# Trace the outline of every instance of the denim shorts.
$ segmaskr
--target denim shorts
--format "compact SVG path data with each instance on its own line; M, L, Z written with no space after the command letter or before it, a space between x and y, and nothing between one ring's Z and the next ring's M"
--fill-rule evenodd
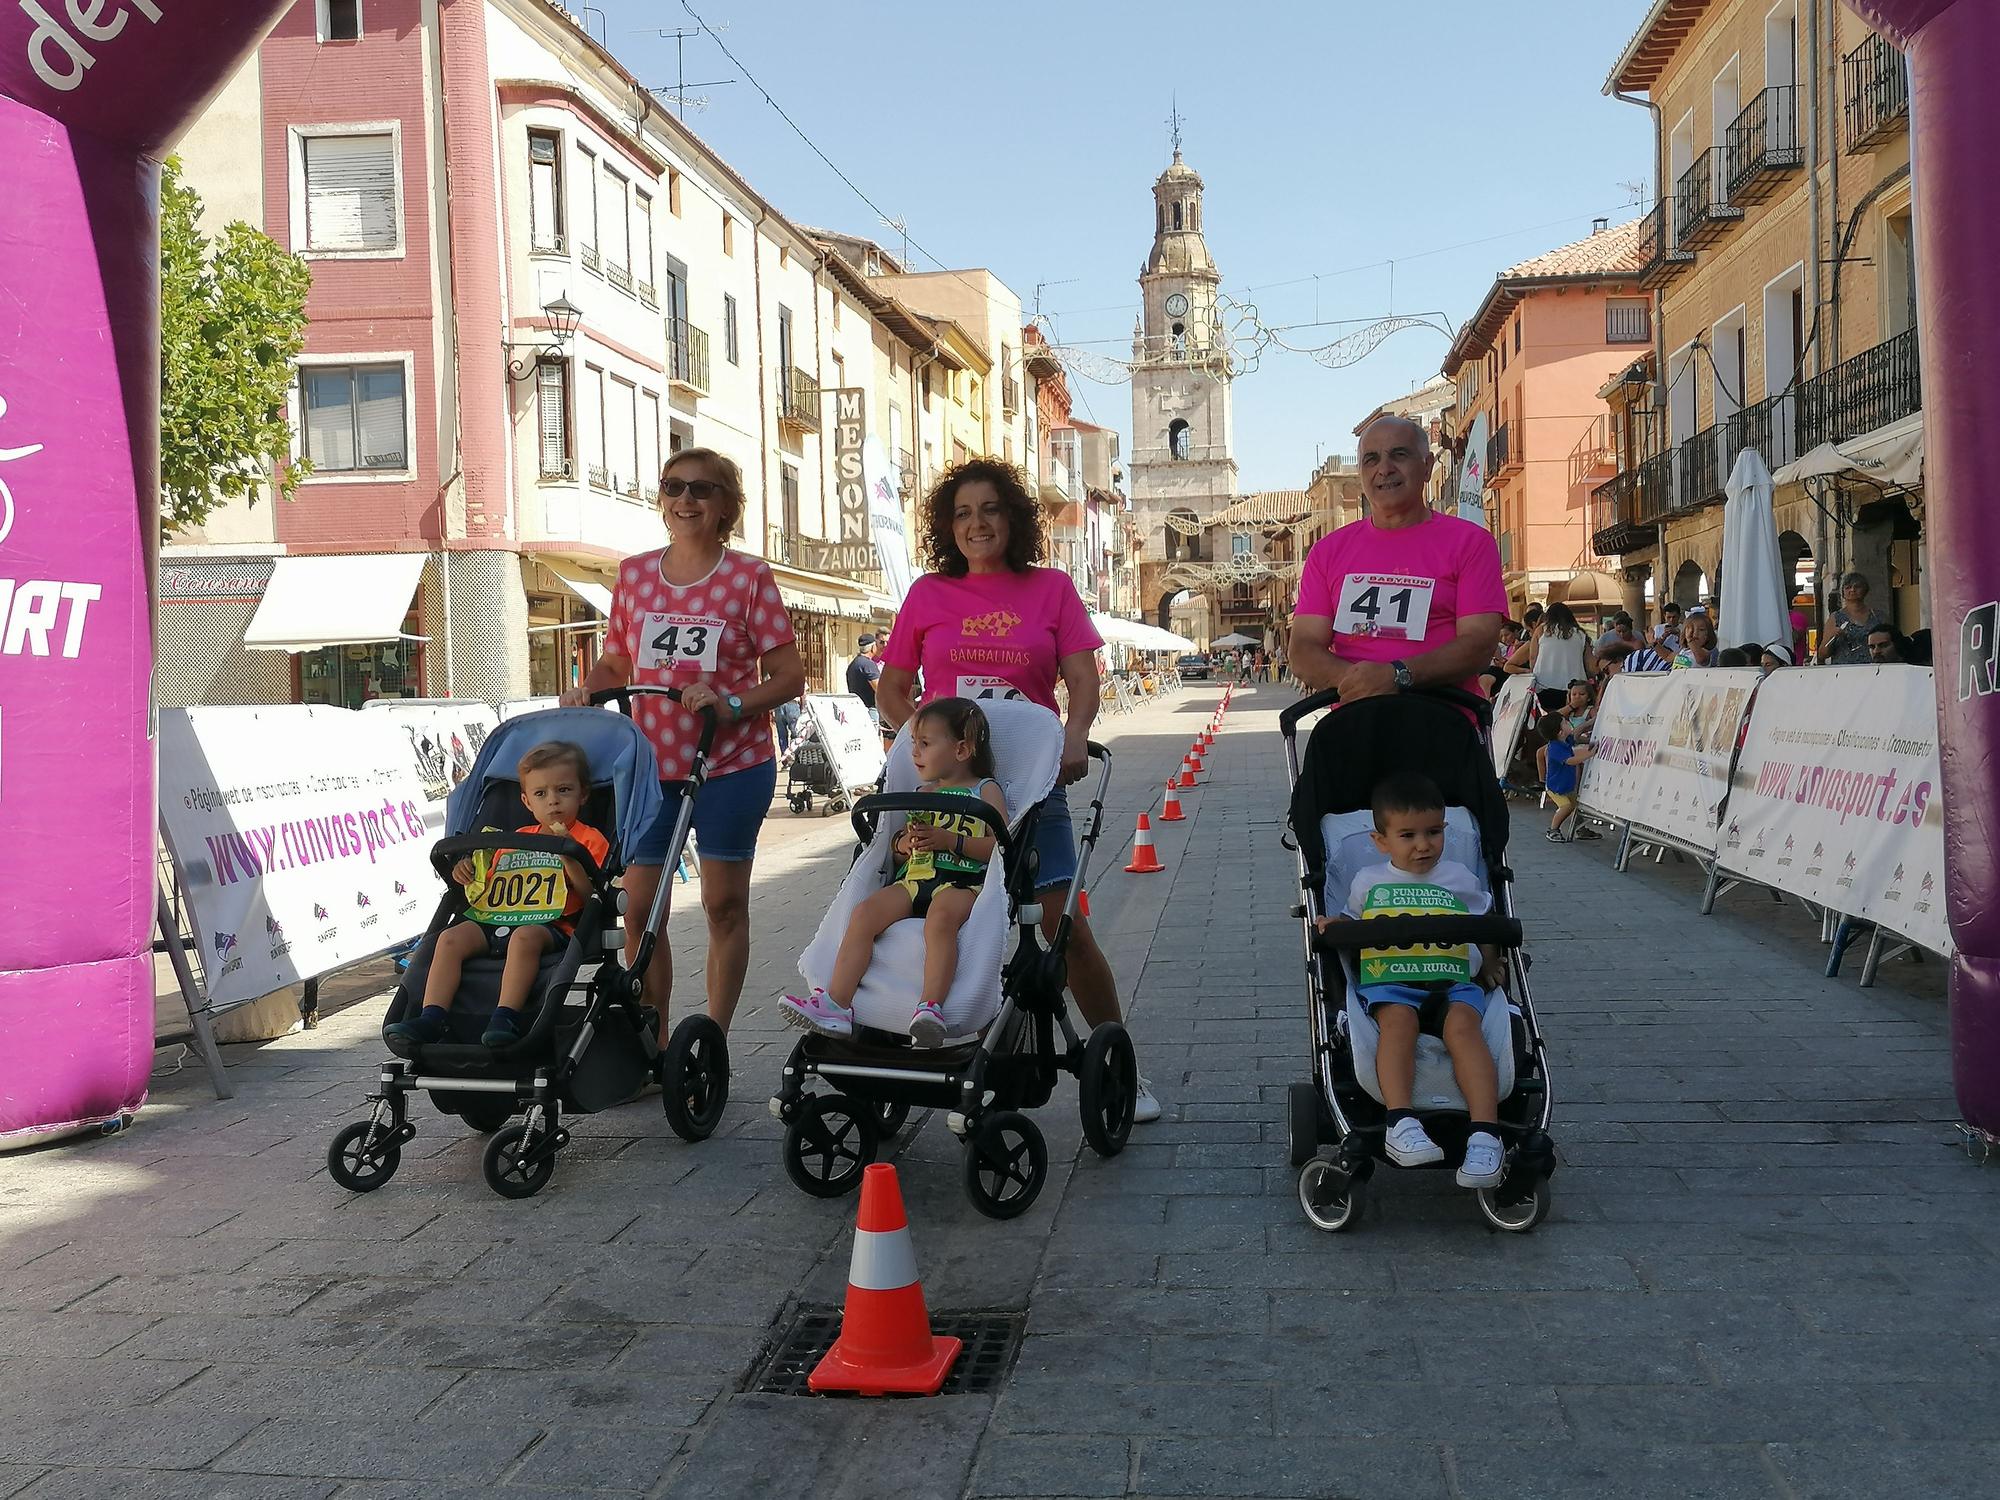
M1384 1004L1404 1005L1420 1010L1433 991L1423 985L1388 983L1360 987L1359 996L1370 1011ZM1483 1018L1490 1000L1488 992L1475 983L1463 982L1450 985L1447 996L1449 1003L1465 1005Z
M1036 892L1040 893L1056 886L1066 885L1074 879L1077 869L1076 837L1066 787L1059 786L1041 803L1036 823L1034 842L1037 858Z
M722 862L744 862L754 858L758 835L776 791L777 765L773 758L751 767L706 781L696 798L692 827L700 859ZM662 866L667 860L675 824L687 784L681 781L661 782L663 801L658 818L638 842L627 863L642 866Z

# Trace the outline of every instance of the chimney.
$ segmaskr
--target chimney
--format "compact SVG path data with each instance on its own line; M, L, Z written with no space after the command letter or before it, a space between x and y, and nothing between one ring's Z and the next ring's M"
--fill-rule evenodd
M1593 234L1605 232L1608 228L1608 218L1604 217L1598 217L1593 219Z

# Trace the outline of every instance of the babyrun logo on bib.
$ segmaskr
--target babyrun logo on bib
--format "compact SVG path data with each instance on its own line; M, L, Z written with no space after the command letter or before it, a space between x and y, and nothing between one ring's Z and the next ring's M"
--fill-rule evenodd
M1358 960L1361 985L1455 983L1469 981L1473 971L1466 945L1432 945L1393 949L1363 949ZM1385 882L1370 885L1360 915L1364 920L1382 917L1468 915L1468 906L1450 891L1434 884Z
M1435 583L1432 578L1388 573L1349 573L1343 578L1339 589L1333 627L1336 633L1421 643L1426 638Z

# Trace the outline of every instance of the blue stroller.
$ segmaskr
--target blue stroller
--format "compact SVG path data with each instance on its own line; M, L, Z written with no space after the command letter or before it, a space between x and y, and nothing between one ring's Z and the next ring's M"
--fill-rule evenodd
M630 851L659 814L662 801L653 748L630 718L593 708L558 708L506 720L488 736L469 775L448 798L445 836L433 849L432 862L447 886L384 1017L385 1027L419 1012L438 936L467 911L466 891L448 879L453 865L477 852L506 850L567 857L583 867L589 882L569 940L544 954L516 1042L491 1048L478 1041L498 1000L503 959L479 956L466 962L444 1039L428 1043L385 1035L394 1057L383 1066L369 1117L343 1127L328 1148L329 1173L342 1186L361 1193L380 1187L396 1173L402 1145L417 1133L407 1116L407 1095L424 1090L440 1110L491 1136L482 1165L492 1190L511 1199L532 1196L546 1184L569 1137L560 1122L563 1109L590 1114L628 1101L650 1078L659 1080L668 1124L683 1140L698 1141L714 1132L726 1104L729 1069L724 1032L704 1013L681 1021L663 1052L657 1044L658 1014L641 1001L641 981L665 920L670 880L663 878L631 968L622 964L624 893L614 885ZM528 749L547 740L570 740L585 749L592 780L581 821L604 832L611 848L602 868L572 839L512 832L524 819L516 765ZM691 825L695 792L705 779L716 720L707 710L665 867L676 866ZM630 694L660 689L614 689L596 698L629 704Z

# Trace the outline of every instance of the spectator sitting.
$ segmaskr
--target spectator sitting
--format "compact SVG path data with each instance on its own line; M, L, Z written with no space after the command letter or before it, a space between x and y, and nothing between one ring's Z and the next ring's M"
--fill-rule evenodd
M1681 648L1682 611L1679 603L1669 600L1660 607L1661 620L1651 631L1651 643L1653 648L1669 661ZM1652 670L1634 668L1634 670Z
M1903 663L1905 659L1902 639L1892 626L1885 624L1878 624L1868 631L1867 638L1867 653L1869 662L1876 665Z
M1491 665L1481 671L1480 676L1490 696L1496 696L1507 674L1507 663L1519 647L1523 633L1523 627L1519 622L1509 619L1502 622L1500 640L1496 647Z
M1576 744L1568 721L1561 713L1547 713L1539 722L1538 728L1547 750L1544 787L1556 810L1546 837L1551 842L1567 841L1563 831L1576 811L1580 767L1593 753L1589 746ZM1579 826L1577 837L1592 839L1601 837L1595 831Z
M1647 673L1669 671L1673 665L1673 658L1663 654L1659 646L1655 643L1629 654L1622 669L1628 672Z
M1595 649L1600 655L1607 651L1620 646L1628 653L1642 645L1642 639L1633 628L1632 616L1621 609L1610 617L1608 626L1596 640Z
M1791 648L1786 643L1774 643L1767 646L1762 647L1759 662L1761 672L1766 676L1776 670L1793 665Z
M1715 663L1719 667L1747 667L1751 664L1752 658L1746 649L1739 647L1724 648L1716 654Z

